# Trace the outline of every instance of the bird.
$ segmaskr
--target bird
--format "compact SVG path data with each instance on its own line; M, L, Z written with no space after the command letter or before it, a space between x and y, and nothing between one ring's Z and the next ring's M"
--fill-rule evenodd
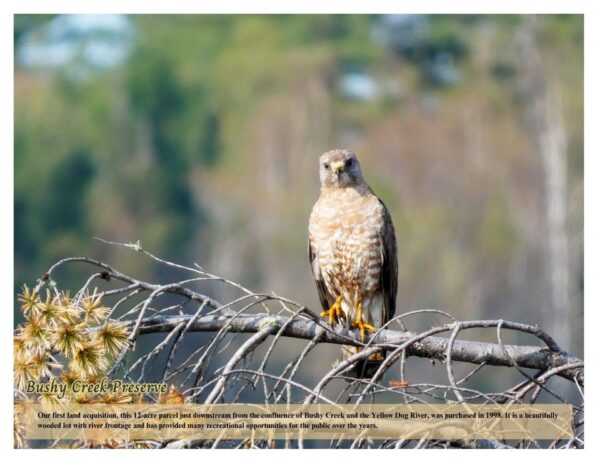
M363 178L360 164L355 153L346 149L335 149L326 152L319 157L320 194L310 213L308 232L308 251L310 264L322 308L321 317L325 317L330 325L341 324L352 330L357 328L362 342L366 332L375 332L393 317L396 309L398 277L398 266L395 230L389 210ZM352 372L360 377L371 377L385 357L383 353L376 353L363 362L358 362ZM358 351L356 347L343 346L342 350L344 360Z

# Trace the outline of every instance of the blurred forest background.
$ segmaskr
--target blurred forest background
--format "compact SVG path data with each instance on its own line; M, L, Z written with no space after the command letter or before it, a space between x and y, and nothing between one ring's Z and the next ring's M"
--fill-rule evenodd
M173 276L141 255L94 240L93 236L120 242L136 242L160 257L190 265L196 262L209 272L237 281L257 292L274 292L320 310L306 254L308 215L319 193L317 157L326 150L343 146L357 152L368 182L391 210L399 243L399 279L398 312L435 307L463 319L500 318L540 325L577 356L583 351L583 16L311 15L281 16L211 15L16 15L15 26L15 293L25 283L32 285L57 259L77 255L98 258L137 278L165 282ZM66 272L58 283L75 289L87 275ZM231 288L212 286L210 295L225 300Z

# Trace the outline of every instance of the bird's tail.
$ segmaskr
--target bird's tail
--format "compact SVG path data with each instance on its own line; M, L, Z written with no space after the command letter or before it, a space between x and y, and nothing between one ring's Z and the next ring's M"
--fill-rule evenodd
M381 364L385 359L385 351L382 353L377 353L373 354L366 359L357 362L353 368L346 373L349 375L361 379L371 379ZM361 350L361 348L350 346L342 346L342 359L346 360Z

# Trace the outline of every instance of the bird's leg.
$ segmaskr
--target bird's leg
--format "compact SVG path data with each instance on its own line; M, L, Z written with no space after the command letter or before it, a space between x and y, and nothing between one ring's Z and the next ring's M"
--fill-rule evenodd
M322 317L328 317L329 319L328 324L333 325L335 320L341 318L345 318L345 315L341 308L342 296L340 295L328 310L323 311L320 315Z
M351 329L358 328L360 331L360 337L361 341L364 341L365 335L365 329L366 329L372 332L376 332L375 327L363 321L362 316L362 302L359 302L356 311L355 321L351 324Z

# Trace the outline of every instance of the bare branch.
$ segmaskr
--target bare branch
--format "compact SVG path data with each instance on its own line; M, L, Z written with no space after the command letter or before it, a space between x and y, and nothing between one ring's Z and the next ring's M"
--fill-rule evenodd
M160 264L188 273L190 278L160 284L150 283L125 274L105 263L85 257L66 258L54 264L35 288L39 291L47 281L55 294L60 295L53 274L62 265L85 264L91 268L73 298L76 305L88 288L114 280L122 283L118 288L93 288L110 308L102 324L113 322L123 326L127 342L104 374L129 380L135 377L137 381L167 381L177 384L186 401L210 404L225 400L232 403L248 400L269 403L344 403L359 404L364 401L389 403L391 397L408 404L451 403L476 404L534 403L540 398L560 403L571 403L574 424L573 433L569 438L546 443L531 440L511 442L493 440L447 441L426 438L373 441L364 436L351 440L332 439L328 445L333 448L448 448L452 447L471 448L570 448L583 446L583 406L584 362L563 349L551 336L538 326L503 320L483 320L461 321L445 311L436 309L397 310L397 315L361 341L359 334L339 324L332 326L302 304L273 293L255 293L240 284L207 272L197 265L190 267L167 261L144 250L139 243L123 244L107 242L140 252ZM308 359L323 344L357 347L356 353L341 361L337 360L328 370L318 373ZM222 437L209 442L201 440L143 443L158 448L224 447L240 448L248 443L228 441ZM432 379L412 383L411 357L429 359L444 383L439 385ZM478 375L493 370L506 374L510 385L504 390L483 391L473 385ZM228 301L218 301L195 289L200 282L205 286L212 283L229 285L237 296ZM374 354L383 352L388 354L370 378L361 378L353 369ZM497 343L460 340L466 330L495 329ZM508 330L532 336L531 345L509 345L501 338ZM423 318L434 321L433 326L421 332L408 329L408 324ZM248 445L254 448L267 448L269 441L251 441ZM303 440L286 441L286 447L303 447ZM17 389L15 398L28 401L28 395ZM475 365L460 372L458 362ZM445 375L435 365L436 361L444 365ZM385 373L395 379L384 384ZM394 365L400 368L393 376L390 370ZM163 333L158 340L147 335ZM284 345L283 338L296 340ZM192 338L192 333L206 333ZM555 381L563 381L558 389Z
M581 360L563 350L552 351L544 347L508 345L504 346L510 357L503 350L499 344L456 340L452 351L451 360L476 364L485 363L489 365L511 367L514 361L519 367L546 370L564 366L559 375L572 381L576 379L583 386L584 375L582 366L569 367L570 364L579 364ZM227 323L230 332L257 333L265 320L271 320L279 326L285 326L282 336L311 340L323 326L315 321L298 318L293 320L283 316L260 314L254 315L240 315L236 318L220 315L208 315L197 318L190 327L188 331L203 331L208 332L221 330ZM411 331L399 332L388 330L381 330L377 336L377 342L370 344L385 350L393 351L404 344L411 343L405 347L408 355L445 361L449 343L448 339L429 335L424 337ZM140 322L139 333L142 334L172 331L180 323L190 321L190 315L175 315L173 316L157 316L145 319ZM318 342L359 346L364 346L356 333L327 331L323 332ZM496 328L500 320L487 320L483 321L462 322L463 328L485 327ZM516 326L520 328L528 325L503 323L503 327L507 328ZM435 328L436 332L450 331L449 326ZM533 333L534 326L530 330L518 330Z

